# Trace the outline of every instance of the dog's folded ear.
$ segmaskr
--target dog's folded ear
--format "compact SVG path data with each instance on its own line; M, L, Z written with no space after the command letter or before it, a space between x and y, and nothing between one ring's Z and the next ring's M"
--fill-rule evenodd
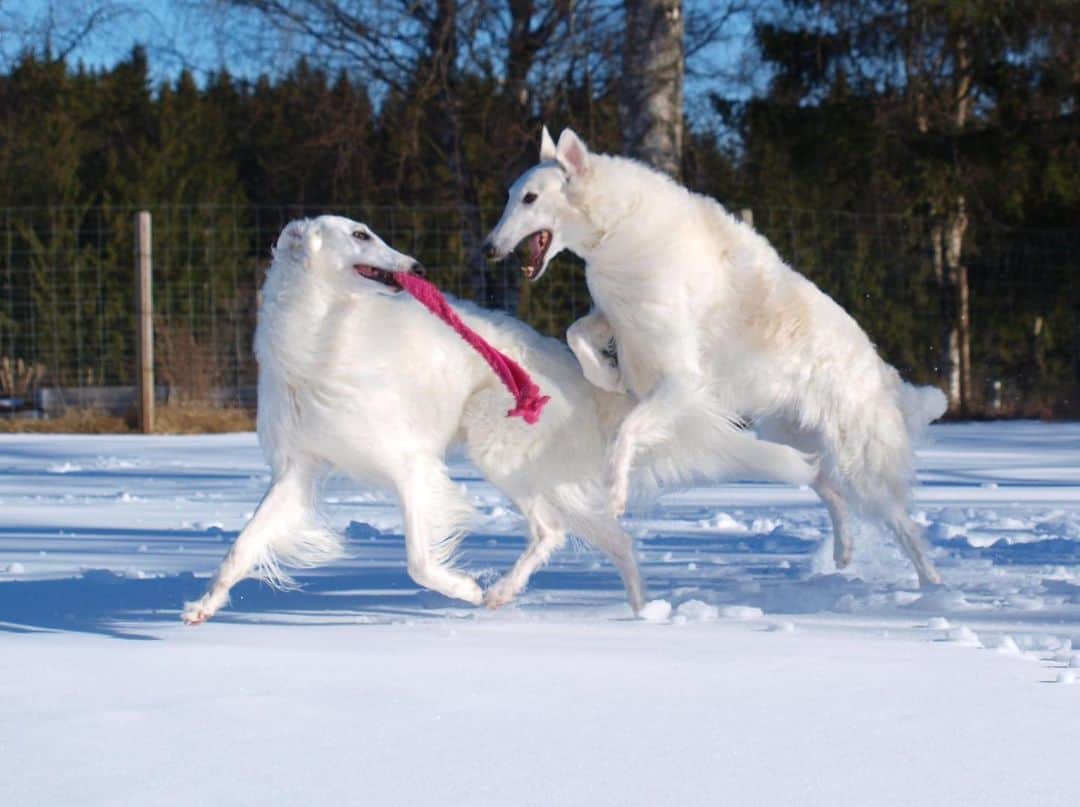
M558 159L556 146L545 124L542 129L540 153L540 162L544 162Z
M586 174L589 154L585 144L571 128L565 128L561 134L557 146L556 157L563 166L573 175L580 176Z
M279 237L275 249L275 253L280 252L284 253L295 259L302 260L312 255L318 248L321 241L315 223L309 219L297 219L286 225Z

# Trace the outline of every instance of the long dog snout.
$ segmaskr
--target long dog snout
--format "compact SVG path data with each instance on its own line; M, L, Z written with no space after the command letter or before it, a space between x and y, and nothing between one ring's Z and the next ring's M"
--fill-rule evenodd
M488 238L481 246L481 251L485 258L489 260L495 260L498 256L498 250L492 241Z

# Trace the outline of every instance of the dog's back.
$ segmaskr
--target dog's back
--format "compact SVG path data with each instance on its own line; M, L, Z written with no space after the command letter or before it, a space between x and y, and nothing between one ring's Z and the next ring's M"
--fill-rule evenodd
M545 395L552 397L538 423L529 426L519 419L505 417L512 400L497 382L481 386L469 397L462 416L462 436L470 458L500 487L526 497L540 487L580 482L599 483L608 439L629 399L597 389L586 381L576 360L564 343L542 336L526 324L501 313L485 311L467 303L455 302L455 308L487 341L526 368Z

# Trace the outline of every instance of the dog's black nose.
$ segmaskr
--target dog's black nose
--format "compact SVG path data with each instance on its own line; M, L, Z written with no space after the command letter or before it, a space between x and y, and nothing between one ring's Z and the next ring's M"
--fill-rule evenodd
M494 245L491 241L486 241L481 245L481 250L483 254L487 259L491 260L496 257L497 251Z
M412 274L422 278L426 277L426 269L423 265L418 262L414 262L410 267L408 272Z

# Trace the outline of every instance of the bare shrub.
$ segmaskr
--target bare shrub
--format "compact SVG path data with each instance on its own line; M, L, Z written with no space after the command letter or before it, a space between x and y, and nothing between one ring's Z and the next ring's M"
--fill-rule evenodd
M28 363L20 358L13 359L4 355L0 360L0 397L13 398L22 398L29 397L43 379L45 374L45 367L37 363Z
M213 346L196 338L192 328L159 321L155 327L155 361L157 376L169 387L169 402L178 404L207 403L213 401L213 391L220 386L221 366Z

